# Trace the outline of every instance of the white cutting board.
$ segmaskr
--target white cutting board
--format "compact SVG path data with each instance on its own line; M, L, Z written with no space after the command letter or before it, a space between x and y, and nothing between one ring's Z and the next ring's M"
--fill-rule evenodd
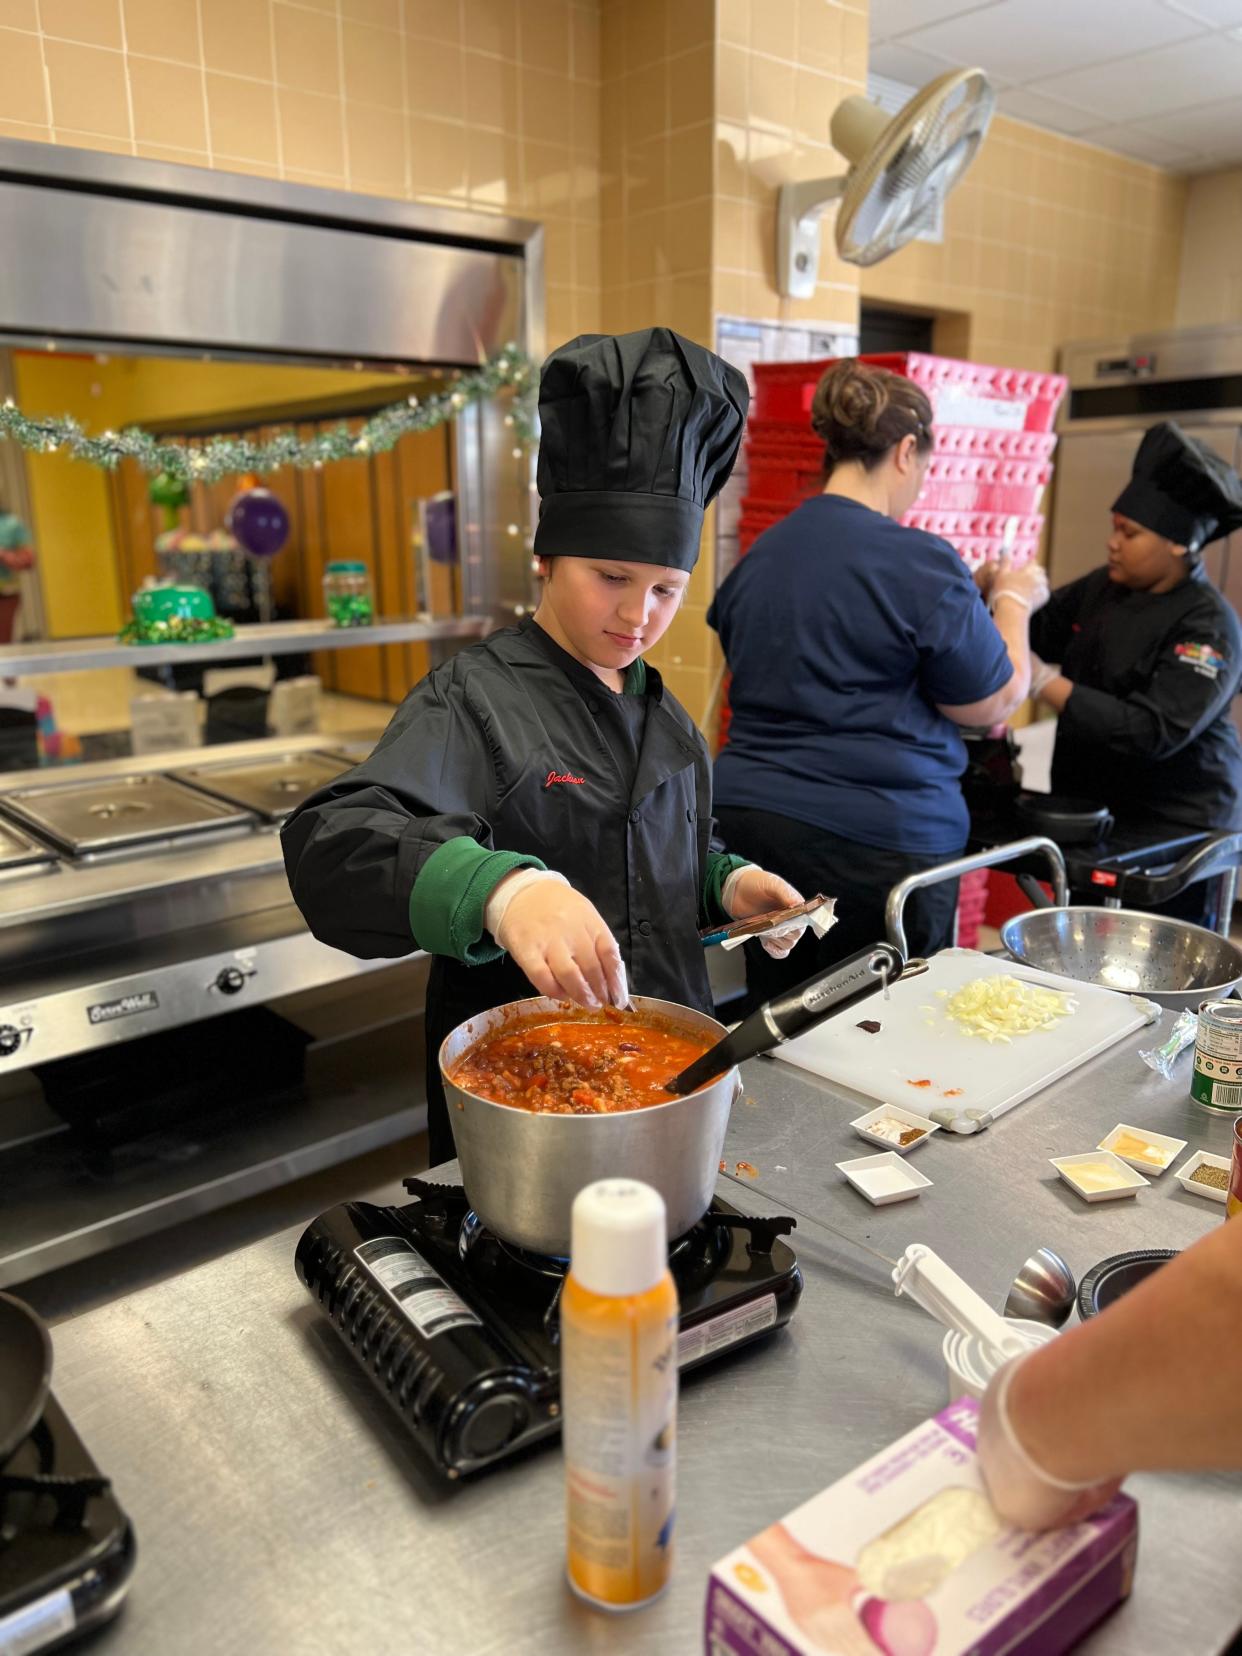
M1002 1113L1140 1028L1146 1019L1129 995L1038 971L971 950L952 948L933 957L925 974L894 984L887 1003L880 992L777 1049L775 1056L883 1103L903 1106L924 1115L941 1108ZM1011 1043L992 1043L968 1035L945 1015L947 995L979 977L1005 975L1073 994L1078 1009L1051 1028L1012 1038ZM871 1035L857 1026L863 1020L879 1021L881 1030Z

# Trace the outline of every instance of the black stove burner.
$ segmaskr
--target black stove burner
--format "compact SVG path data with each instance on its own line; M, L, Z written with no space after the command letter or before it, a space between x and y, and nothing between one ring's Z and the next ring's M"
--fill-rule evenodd
M356 1356L442 1473L451 1478L485 1467L559 1430L559 1302L567 1261L518 1249L484 1228L460 1187L407 1178L406 1188L418 1200L404 1207L382 1207L359 1202L334 1207L309 1226L296 1248L296 1270ZM680 1367L689 1369L785 1324L795 1308L803 1284L792 1249L780 1239L794 1230L793 1219L748 1217L717 1199L699 1224L671 1245L669 1257L681 1304Z
M41 1418L0 1469L0 1650L14 1649L26 1653L58 1648L112 1617L120 1608L134 1564L134 1539L129 1521L54 1396L48 1395Z

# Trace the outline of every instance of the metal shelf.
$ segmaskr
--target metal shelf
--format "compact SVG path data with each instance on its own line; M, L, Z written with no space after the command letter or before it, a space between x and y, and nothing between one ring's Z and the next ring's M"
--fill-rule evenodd
M233 637L201 644L123 645L108 637L39 641L0 647L0 676L24 676L105 668L155 666L177 663L222 662L258 656L274 656L329 649L483 637L490 625L485 617L467 616L440 620L404 617L381 620L367 627L337 628L322 620L296 621L238 626Z

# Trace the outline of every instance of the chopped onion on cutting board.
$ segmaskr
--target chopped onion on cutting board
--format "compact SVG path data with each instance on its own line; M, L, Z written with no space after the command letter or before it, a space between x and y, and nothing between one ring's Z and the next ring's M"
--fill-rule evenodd
M946 1001L945 1014L968 1035L993 1043L1009 1043L1015 1037L1053 1028L1062 1018L1076 1011L1076 1003L1070 995L1021 981L1011 975L978 978L962 986Z

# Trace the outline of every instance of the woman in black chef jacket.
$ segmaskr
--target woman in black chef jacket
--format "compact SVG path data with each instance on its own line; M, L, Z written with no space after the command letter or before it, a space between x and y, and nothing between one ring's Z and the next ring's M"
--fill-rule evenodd
M401 956L421 947L433 956L425 1010L431 1164L455 1153L437 1060L441 1041L458 1024L504 1002L542 994L586 1004L627 1004L629 988L711 1012L712 1000L699 926L797 903L795 889L744 860L712 850L711 772L703 737L642 656L668 629L697 559L704 509L727 480L739 446L749 396L744 377L712 353L663 328L616 336L582 336L551 354L540 384L539 521L534 543L545 586L535 615L455 655L411 690L370 758L308 798L281 833L290 887L314 935L359 957Z
M1059 714L1052 771L1053 792L1104 802L1116 817L1118 840L1136 845L1199 832L1242 827L1242 747L1230 713L1242 670L1242 631L1232 606L1209 582L1201 562L1202 547L1242 525L1242 480L1224 460L1170 421L1149 429L1139 447L1130 481L1115 503L1107 566L1057 590L1031 624L1033 694ZM1205 881L1165 905L1165 911L1204 924L1212 920L1213 886Z

